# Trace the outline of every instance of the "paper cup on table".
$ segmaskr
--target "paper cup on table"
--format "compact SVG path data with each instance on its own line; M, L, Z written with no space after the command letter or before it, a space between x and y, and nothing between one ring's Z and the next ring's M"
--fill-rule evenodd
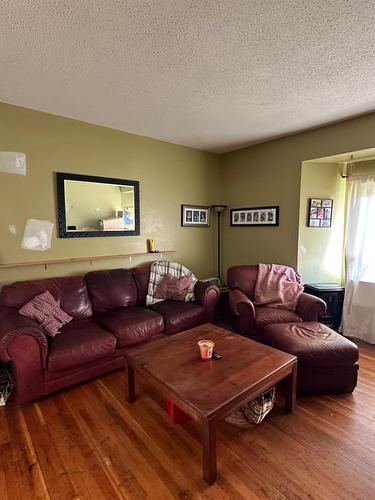
M213 341L209 340L199 340L198 344L200 351L200 356L202 360L208 360L212 358L213 352L213 351L215 344Z

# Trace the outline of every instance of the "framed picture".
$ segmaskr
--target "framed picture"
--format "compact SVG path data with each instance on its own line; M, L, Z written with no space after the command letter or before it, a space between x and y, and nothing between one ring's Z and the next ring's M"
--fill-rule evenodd
M231 214L230 218L231 226L279 226L279 206L265 206L267 207L262 207L231 209Z
M198 227L210 227L210 207L205 206L187 205L181 205L181 226Z
M333 200L325 198L310 198L309 201L308 214L308 218L307 223L308 227L331 227L333 211Z

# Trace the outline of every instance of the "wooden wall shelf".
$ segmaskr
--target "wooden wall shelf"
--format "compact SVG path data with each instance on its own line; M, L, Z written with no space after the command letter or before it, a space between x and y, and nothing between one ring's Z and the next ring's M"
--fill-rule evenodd
M80 262L90 262L91 265L93 261L103 260L122 259L127 259L131 260L133 257L146 256L155 256L155 258L162 258L164 254L170 254L176 252L172 250L166 251L161 251L153 253L147 252L133 253L110 255L101 256L83 257L76 257L65 259L44 260L40 261L17 262L15 263L0 264L0 269L23 267L36 266L44 266L46 270L49 265L69 263Z

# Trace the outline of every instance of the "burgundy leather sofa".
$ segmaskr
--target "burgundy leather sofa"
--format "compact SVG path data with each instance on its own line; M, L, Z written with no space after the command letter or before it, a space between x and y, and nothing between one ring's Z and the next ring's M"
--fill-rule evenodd
M317 297L304 293L301 294L297 307L295 311L265 307L261 307L253 305L255 287L258 270L258 265L240 265L229 268L227 272L227 280L229 288L229 302L231 311L233 327L236 332L247 337L253 338L258 340L262 340L262 333L265 327L270 324L287 323L293 323L305 321L317 321L320 314L326 310L326 305L324 301Z
M162 336L176 333L213 320L215 305L220 294L217 287L198 281L195 286L195 302L164 301L147 308L145 304L150 270L148 266L143 268L106 270L90 272L84 277L65 277L12 283L3 287L0 293L0 361L9 364L15 384L13 402L24 403L124 366L124 353L133 346L142 342L149 342ZM37 322L19 314L17 310L39 293L49 290L60 305L74 320L64 326L55 338L47 337Z

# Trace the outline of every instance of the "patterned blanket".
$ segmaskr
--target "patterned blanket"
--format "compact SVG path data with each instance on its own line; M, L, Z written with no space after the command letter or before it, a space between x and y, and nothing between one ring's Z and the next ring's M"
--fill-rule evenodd
M154 299L154 293L157 286L165 274L170 274L177 278L190 275L192 276L192 281L185 299L186 302L195 300L194 293L194 287L197 279L191 271L181 264L169 261L154 261L151 266L148 288L148 292L146 298L146 305L149 306L164 299Z

